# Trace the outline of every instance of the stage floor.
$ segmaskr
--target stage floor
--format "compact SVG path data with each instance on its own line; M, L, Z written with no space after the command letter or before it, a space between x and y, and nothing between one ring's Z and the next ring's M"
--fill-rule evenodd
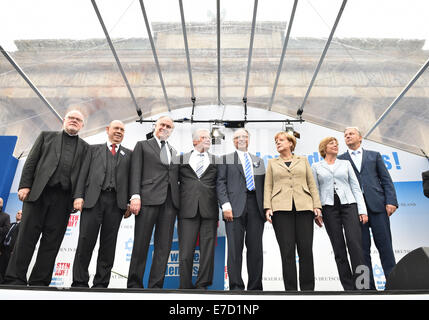
M245 300L249 301L264 300L429 300L429 290L397 291L361 291L357 292L351 291L326 291L304 292L266 291L227 291L164 289L101 289L44 287L0 286L0 300L108 300L154 300L152 301L167 300Z

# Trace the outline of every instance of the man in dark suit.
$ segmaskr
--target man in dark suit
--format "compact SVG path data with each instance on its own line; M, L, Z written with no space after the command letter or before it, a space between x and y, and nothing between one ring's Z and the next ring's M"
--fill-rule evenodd
M131 151L121 145L125 131L124 124L118 120L114 120L106 128L108 139L107 143L90 145L82 166L74 195L74 209L81 211L80 231L78 243L73 266L73 280L72 287L88 287L89 276L88 268L97 239L100 231L100 241L98 253L96 272L93 282L93 287L107 288L109 283L115 255L117 235L123 215L126 211L129 198L128 187L128 181L131 155Z
M345 159L350 161L358 179L364 196L365 202L368 212L368 223L362 225L362 243L366 264L370 272L370 289L376 290L374 279L370 254L371 250L371 240L369 227L371 230L375 244L378 250L386 279L396 264L392 244L392 240L389 217L395 212L398 206L395 189L390 175L379 152L362 149L361 145L362 141L362 135L357 127L346 128L344 133L345 141L348 147L348 151L338 157L340 159Z
M72 195L75 188L82 161L89 145L77 136L84 123L83 114L75 109L66 114L63 123L63 130L58 132L41 132L34 144L25 162L18 190L18 197L23 202L23 216L17 241L6 272L5 283L17 285L27 285L27 271L37 242L41 236L37 257L28 282L29 285L49 286L52 277L56 256L61 245L73 205Z
M3 212L3 205L4 203L3 198L0 197L0 241L3 241L7 233L10 228L10 217L8 213Z
M262 240L265 219L263 207L263 201L265 169L263 159L248 153L249 137L248 130L240 129L234 133L233 142L237 150L233 153L224 156L218 168L217 187L218 198L222 208L226 229L228 248L228 256L227 265L230 290L244 290L244 284L241 276L243 244L245 240L247 250L248 290L262 290L263 251Z
M425 196L429 198L429 169L428 171L422 172L422 176L423 190Z
M5 262L5 249L2 244L11 226L10 221L10 217L8 213L3 212L3 198L0 197L0 284L3 280L3 276L4 276L5 269L7 266L7 262Z
M179 171L180 191L180 209L178 216L179 256L180 284L180 289L185 289L200 288L205 289L212 284L214 269L214 260L219 210L216 191L217 163L216 157L208 152L211 145L210 131L203 129L198 129L193 134L193 140L194 150L180 157ZM193 264L195 249L197 244L198 234L200 248L198 276L194 287L192 282Z
M11 253L13 250L19 230L20 223L22 216L22 210L19 210L16 215L16 221L10 224L10 227L5 236L4 239L0 245L0 283L2 283L4 278L5 273L9 262Z
M137 142L132 154L129 185L131 197L130 210L135 216L134 242L130 264L127 284L127 288L142 288L147 256L153 229L155 225L154 242L154 250L148 284L148 288L163 288L166 268L170 252L174 229L175 220L179 206L178 166L172 164L172 158L176 157L176 152L167 141L174 128L174 122L169 116L163 116L158 119L155 126L154 135L151 139Z

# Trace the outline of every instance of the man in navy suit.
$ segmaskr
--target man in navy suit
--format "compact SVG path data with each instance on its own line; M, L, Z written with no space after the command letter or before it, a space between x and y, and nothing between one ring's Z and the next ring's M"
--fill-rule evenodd
M245 286L241 275L242 267L242 258L244 243L246 243L248 279L247 290L262 290L263 254L262 238L264 229L265 217L263 207L263 196L264 190L265 168L263 160L255 155L249 153L248 149L250 138L247 129L242 128L234 132L233 141L236 151L223 156L217 172L217 194L223 213L227 237L228 249L227 265L230 290L244 290Z
M370 253L371 241L369 228L371 228L372 233L375 244L378 250L386 279L396 264L392 244L392 240L389 217L395 212L398 206L395 189L390 175L379 152L362 149L361 145L362 141L362 135L357 127L346 128L344 133L345 141L348 147L348 151L338 157L340 159L345 159L350 161L358 179L363 193L368 212L368 223L362 226L362 242L366 264L370 271L370 289L376 290L374 280Z

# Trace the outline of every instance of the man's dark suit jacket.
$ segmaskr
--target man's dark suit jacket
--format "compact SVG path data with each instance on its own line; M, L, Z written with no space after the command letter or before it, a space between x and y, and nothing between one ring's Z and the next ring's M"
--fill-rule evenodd
M131 195L140 194L142 206L160 205L164 203L167 197L168 185L171 185L171 195L173 204L176 209L180 208L179 190L178 181L178 165L165 165L160 159L160 148L155 138L150 138L152 139L137 142L132 154L132 158L131 165L129 183L130 189L129 191ZM170 147L170 151L173 161L176 156L176 151Z
M106 143L89 146L87 153L86 153L78 179L76 189L73 198L84 198L84 203L83 208L90 208L94 207L98 200L105 177L107 169L107 155L108 149ZM117 159L115 171L116 175L116 195L118 208L126 211L129 198L128 187L128 181L130 164L132 151L126 148L121 145L117 153Z
M237 152L233 152L222 157L221 163L218 167L217 188L217 193L220 205L230 202L234 217L240 217L242 214L245 208L247 197L247 191L245 175L239 158ZM263 195L264 187L265 169L263 160L255 155L250 154L252 160L258 208L261 217L265 222L265 217L263 207Z
M398 206L395 188L390 175L379 152L367 150L363 149L361 169L359 173L348 152L347 152L337 157L340 159L344 159L350 161L358 179L364 195L368 209L374 212L380 213L386 211L385 206L388 204Z
M22 188L32 188L26 201L32 202L37 200L40 196L45 187L57 168L61 155L62 137L63 131L52 132L50 131L42 131L36 140L28 156L23 169L18 190ZM75 188L82 161L89 145L79 137L78 139L76 150L72 165L71 174L71 180L72 192Z
M217 165L218 161L216 156L208 153L210 160L210 164L199 179L195 172L189 164L189 159L191 155L191 152L180 156L179 174L180 188L180 210L178 214L178 218L192 218L196 216L198 209L202 218L211 219L218 219L219 213L216 187Z
M429 170L422 173L423 187L423 191L425 196L429 198Z
M0 243L2 243L9 230L11 226L10 221L10 215L2 211L0 211Z

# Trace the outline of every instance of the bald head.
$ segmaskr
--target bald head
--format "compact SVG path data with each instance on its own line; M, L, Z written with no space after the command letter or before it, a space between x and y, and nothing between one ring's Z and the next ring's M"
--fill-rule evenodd
M124 137L125 130L125 127L122 121L118 120L113 120L106 128L106 132L108 136L110 143L115 144L121 144Z

